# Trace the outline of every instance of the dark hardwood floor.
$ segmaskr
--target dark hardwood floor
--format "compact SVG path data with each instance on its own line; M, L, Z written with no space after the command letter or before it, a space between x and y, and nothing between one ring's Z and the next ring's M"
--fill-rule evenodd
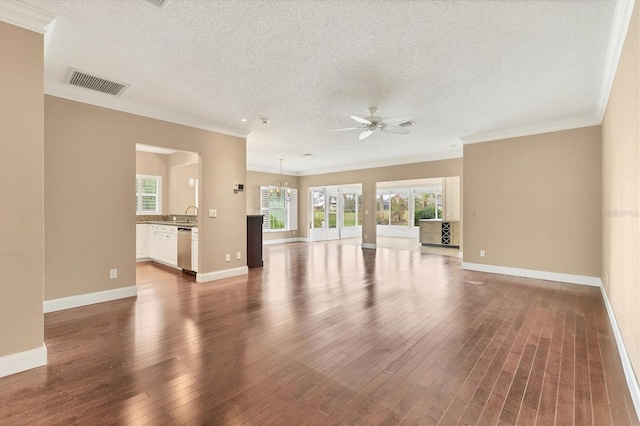
M575 285L460 270L458 258L407 251L365 250L351 245L297 243L265 247L265 268L250 270L250 275L206 284L196 284L191 276L151 263L138 264L139 297L47 314L45 318L45 336L49 357L47 366L0 379L0 423L4 425L133 424L443 424L593 424L638 425L599 289Z

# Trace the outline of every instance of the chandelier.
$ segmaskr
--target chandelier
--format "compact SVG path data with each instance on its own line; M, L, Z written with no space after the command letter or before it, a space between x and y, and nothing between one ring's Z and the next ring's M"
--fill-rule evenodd
M282 165L283 159L279 159L280 163L280 179L274 187L270 188L270 198L273 200L279 199L283 196L286 201L291 201L291 191L287 183L283 178Z

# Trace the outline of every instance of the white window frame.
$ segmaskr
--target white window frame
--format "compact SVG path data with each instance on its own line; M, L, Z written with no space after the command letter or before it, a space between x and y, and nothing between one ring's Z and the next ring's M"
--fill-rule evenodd
M162 215L162 176L141 174L136 174L137 184L136 190L137 206L136 215ZM157 191L155 195L156 199L156 210L152 211L148 210L142 210L142 202L141 198L142 182L143 179L151 179L156 180L156 191Z
M274 186L260 186L260 214L264 216L263 225L263 232L276 232L297 231L298 227L297 220L297 189L290 189L291 200L285 202L285 227L278 229L271 229L270 216L270 190L277 188Z

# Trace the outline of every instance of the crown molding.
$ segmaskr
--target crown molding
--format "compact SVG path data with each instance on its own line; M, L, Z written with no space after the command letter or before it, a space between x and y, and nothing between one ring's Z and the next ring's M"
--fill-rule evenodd
M247 171L267 173L280 175L281 172L280 169L274 168L257 166L247 165L246 168ZM286 170L282 170L282 174L285 176L300 176L299 172L290 171Z
M606 109L624 44L634 6L635 0L617 0L615 5L613 21L610 33L600 90L596 108L596 116L602 121Z
M390 159L377 162L361 164L314 170L302 171L297 173L298 176L305 176L316 175L340 172L359 170L383 167L388 167L433 161L447 160L451 159L462 158L463 155L461 147L446 151L433 153L422 156L417 156L401 159Z
M0 2L0 21L42 34L46 32L48 26L56 17L56 16L42 10L29 5L12 0L4 0Z
M532 135L592 126L601 124L601 119L594 115L590 115L580 117L543 123L504 129L470 135L460 138L465 145L511 138Z
M169 111L136 103L119 97L115 97L86 89L76 87L61 83L44 82L44 94L118 111L186 126L245 139L250 132L246 130L214 123L201 121L195 121L190 117Z

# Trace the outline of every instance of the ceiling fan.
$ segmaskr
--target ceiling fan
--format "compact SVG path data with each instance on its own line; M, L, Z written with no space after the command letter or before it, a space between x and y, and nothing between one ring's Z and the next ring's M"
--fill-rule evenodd
M373 107L368 108L369 116L365 118L363 118L353 115L349 116L354 120L360 124L356 127L329 130L332 131L356 130L360 129L364 131L359 135L359 140L363 140L376 131L380 131L397 134L408 134L409 132L406 128L416 124L412 121L412 117L404 116L385 119L375 115L377 108Z

